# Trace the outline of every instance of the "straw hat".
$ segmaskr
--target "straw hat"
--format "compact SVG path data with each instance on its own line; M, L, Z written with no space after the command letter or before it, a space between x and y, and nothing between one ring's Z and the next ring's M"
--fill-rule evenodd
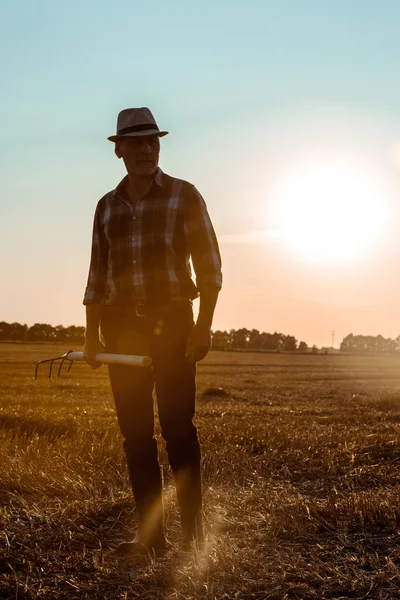
M155 135L162 137L169 133L166 131L160 131L156 122L150 110L144 106L140 108L129 108L123 110L118 114L116 135L112 135L107 139L113 142L117 141L119 138Z

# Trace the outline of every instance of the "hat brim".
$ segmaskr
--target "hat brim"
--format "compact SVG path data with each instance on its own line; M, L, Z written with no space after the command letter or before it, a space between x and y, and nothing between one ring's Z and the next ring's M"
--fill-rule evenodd
M140 137L147 136L156 135L159 137L163 137L169 133L169 132L165 131L161 131L154 129L148 129L150 130L145 130L133 132L125 133L127 134L118 135L114 135L107 138L109 141L114 142L120 140L118 139L122 139L130 137Z

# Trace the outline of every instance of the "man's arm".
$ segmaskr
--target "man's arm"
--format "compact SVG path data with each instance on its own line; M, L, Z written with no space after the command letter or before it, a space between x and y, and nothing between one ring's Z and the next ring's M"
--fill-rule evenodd
M94 219L91 258L89 270L88 281L83 302L86 306L86 338L83 352L85 360L94 368L98 368L100 364L96 362L95 357L98 353L104 352L104 346L100 339L100 324L102 312L102 302L104 295L108 253L108 243L103 230L100 211L100 202L97 207Z
M199 312L196 324L201 327L211 329L214 313L219 293L219 289L213 286L204 286L200 293L200 303Z
M86 327L85 342L83 352L85 360L94 370L102 365L94 359L97 354L105 352L105 348L100 339L100 323L102 312L102 304L88 304L86 307Z
M211 329L213 317L219 293L219 289L210 286L204 287L200 294L200 306L197 321L190 335L187 343L186 358L194 362L201 360L207 355L211 347Z
M211 329L214 312L222 283L221 260L217 239L204 200L197 190L193 187L191 191L185 225L185 231L196 277L196 282L200 297L200 307L196 324L188 341L186 355L189 360L198 361L205 357L211 346Z
M86 307L86 338L95 339L100 339L100 324L102 313L102 304L87 304Z

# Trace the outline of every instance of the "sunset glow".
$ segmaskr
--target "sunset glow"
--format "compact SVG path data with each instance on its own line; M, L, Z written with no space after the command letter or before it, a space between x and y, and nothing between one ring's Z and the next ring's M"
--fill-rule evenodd
M276 223L279 236L298 254L308 259L321 263L341 262L361 256L374 246L382 235L387 215L387 205L384 192L376 181L366 173L361 172L344 165L320 164L305 168L294 173L278 186L273 198Z

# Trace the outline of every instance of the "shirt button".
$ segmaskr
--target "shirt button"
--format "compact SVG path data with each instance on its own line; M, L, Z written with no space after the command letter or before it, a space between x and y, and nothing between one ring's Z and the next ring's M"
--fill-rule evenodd
M136 220L136 216L135 217L134 215L133 220Z
M133 264L136 264L138 262L135 260L134 259Z

